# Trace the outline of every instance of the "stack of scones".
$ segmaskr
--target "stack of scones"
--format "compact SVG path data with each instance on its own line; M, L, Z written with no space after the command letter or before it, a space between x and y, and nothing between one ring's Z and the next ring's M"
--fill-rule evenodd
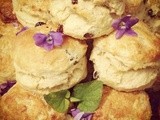
M0 82L0 120L152 120L155 113L151 105L149 96L146 91L149 89L157 90L160 102L160 0L11 0L3 0L0 3ZM155 120L160 119L157 108ZM85 99L88 102L84 103Z

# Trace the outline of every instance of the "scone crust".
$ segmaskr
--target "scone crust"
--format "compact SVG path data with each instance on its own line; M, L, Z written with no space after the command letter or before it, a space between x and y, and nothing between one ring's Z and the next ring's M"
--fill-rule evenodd
M0 116L1 120L25 120L23 119L32 120L53 120L51 119L58 120L64 120L65 116L65 114L63 113L59 113L55 111L44 101L43 96L41 96L37 94L30 92L27 91L21 87L19 87L21 86L17 84L7 92L0 100Z
M100 105L98 109L96 110L94 115L93 116L93 120L127 120L131 119L138 120L150 120L151 118L151 107L149 102L149 98L147 94L144 92L143 91L139 92L126 93L124 92L119 92L115 90L108 87L104 87L102 99L100 103Z

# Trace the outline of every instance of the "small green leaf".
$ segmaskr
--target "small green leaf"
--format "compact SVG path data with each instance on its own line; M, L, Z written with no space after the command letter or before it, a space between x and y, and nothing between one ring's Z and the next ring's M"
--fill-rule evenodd
M70 97L70 93L71 92L67 91L65 98L69 99Z
M73 90L74 91L73 93L73 97L77 98L77 99L81 100L81 101L78 106L78 107L81 111L88 112L93 112L98 108L102 95L103 83L100 81L90 81L92 82L83 83L76 85Z
M44 98L47 103L55 110L58 112L66 112L68 110L69 106L69 100L65 98L68 97L70 94L68 90L61 90L63 91L49 93L48 95L44 95Z
M70 100L72 102L80 102L80 99L74 98L76 97L71 97Z

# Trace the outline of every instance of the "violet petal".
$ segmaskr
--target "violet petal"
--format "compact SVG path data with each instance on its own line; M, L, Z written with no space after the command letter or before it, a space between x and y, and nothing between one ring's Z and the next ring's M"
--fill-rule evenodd
M23 27L20 31L16 33L16 36L20 34L22 32L28 29L28 27Z
M71 115L74 117L74 120L91 120L91 119L93 115L92 113L88 113L82 112L77 108L74 108L70 110Z
M87 116L87 120L91 120L93 115L94 114L89 114L91 115Z
M91 113L84 113L83 116L85 118L93 114Z
M74 120L81 120L82 116L83 116L84 112L81 112L77 114L74 118Z
M2 90L6 88L7 87L7 83L4 83L0 85L0 89L2 89Z
M125 22L125 24L128 20L129 22L131 18L131 15L128 15L124 16L122 19L121 17L121 21Z
M11 87L17 82L15 81L7 81L8 86Z
M72 116L74 117L81 111L78 109L74 108L70 110Z
M133 36L137 36L137 34L134 30L130 29L126 31L125 34L128 35Z
M119 39L125 34L126 30L124 29L119 29L121 30L117 30L116 35L116 39Z
M130 19L130 20L126 22L126 28L128 28L129 29L139 21L140 20L136 18L134 19Z
M47 37L45 34L39 33L35 33L37 34L34 34L33 38L35 42L35 43L37 46L41 46L46 42L44 41L48 38Z
M0 94L1 96L5 94L16 82L17 81L7 81L6 83L0 84Z
M48 34L50 34L54 41L54 45L57 46L61 45L63 42L63 37L62 36L63 34L59 32L54 32L52 31Z
M120 22L121 24L121 19L116 19L118 20L114 20L112 24L112 26L114 29L118 29L119 27Z
M49 51L53 49L54 45L55 44L49 44L46 42L45 42L42 47L46 50Z

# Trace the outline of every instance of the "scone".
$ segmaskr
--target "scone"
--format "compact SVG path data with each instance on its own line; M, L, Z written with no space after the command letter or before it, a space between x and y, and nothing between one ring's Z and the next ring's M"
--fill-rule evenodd
M144 92L143 91L139 92L130 92L132 93L119 92L113 89L106 87L104 87L102 99L99 107L95 112L93 115L93 116L92 120L150 120L151 118L151 108L148 95Z
M11 24L4 24L4 23L0 21L0 83L2 83L6 81L7 80L15 80L15 70L13 64L13 54L14 56L13 51L14 45L16 34L19 30L20 29L13 26L15 25Z
M71 87L79 82L85 78L87 73L86 55L87 45L85 42L81 42L73 38L66 36L63 37L63 41L62 45L56 47L56 46L51 50L49 51L41 47L36 45L33 36L38 33L42 33L47 35L52 30L45 25L37 27L31 28L21 33L17 36L17 40L15 42L15 47L14 64L16 72L16 79L20 84L28 89L33 90L40 91L43 93L47 93L53 91L58 91L63 89L67 89Z
M95 72L94 76L95 76L97 80L101 80L105 84L118 90L127 91L142 90L149 87L153 84L157 77L159 72L160 62L160 40L154 36L154 35L144 23L140 22L139 23L134 26L133 25L133 29L137 34L137 36L131 36L125 35L121 38L117 40L115 37L116 32L114 32L108 36L102 37L94 40L94 46L90 59L93 61L94 65Z
M34 0L12 0L13 4L13 8L14 12L15 13L18 20L23 26L32 27L34 27L36 23L41 22L47 22L49 19L48 8L49 0L38 0L40 1Z
M59 113L54 110L46 103L44 99L41 95L30 92L24 89L20 86L17 84L9 90L0 100L0 119L3 120L64 120L65 118L65 113Z
M91 0L77 0L74 2L70 0L50 0L49 10L51 15L52 23L58 26L59 24L62 25L63 25L63 30L64 34L71 36L75 38L82 39L89 39L99 37L103 35L108 34L110 33L112 29L111 24L113 19L110 14L110 10L105 7L104 2L101 6L102 2L100 5L96 5L100 3L95 3L95 1Z

